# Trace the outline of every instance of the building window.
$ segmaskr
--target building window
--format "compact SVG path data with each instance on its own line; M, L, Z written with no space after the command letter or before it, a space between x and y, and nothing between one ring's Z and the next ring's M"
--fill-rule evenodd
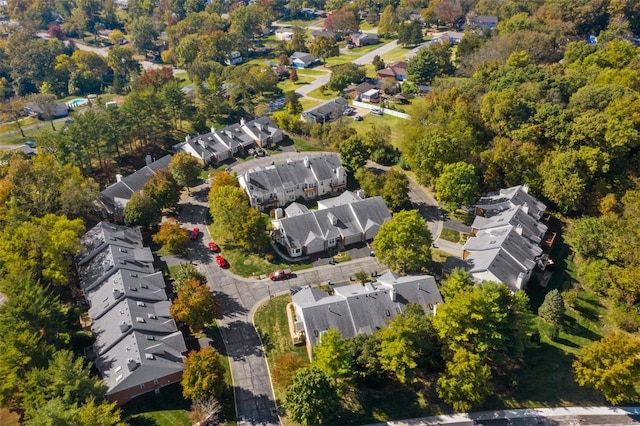
M143 383L140 384L140 389L144 389L145 388L145 384Z
M153 381L155 385L158 385L159 383L158 379L154 379L154 381Z

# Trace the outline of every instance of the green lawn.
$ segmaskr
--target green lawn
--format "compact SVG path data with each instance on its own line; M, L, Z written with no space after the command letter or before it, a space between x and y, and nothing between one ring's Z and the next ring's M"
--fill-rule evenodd
M406 56L413 48L407 48L400 46L398 46L393 49L389 51L382 55L381 54L382 59L386 62L394 62L404 60Z
M299 99L302 107L303 111L312 108L321 104L323 102L317 100L306 97L304 97Z
M191 424L189 417L190 402L182 397L182 386L178 383L162 388L158 395L152 392L140 396L132 400L123 406L123 419L131 425L136 426L156 425L161 426L187 426Z
M326 89L324 89L321 87L319 88L314 90L308 93L307 96L318 99L329 100L333 99L339 96L340 96L340 92Z
M315 80L314 77L306 76L299 76L298 82L294 82L288 79L278 82L278 86L284 94L289 91L294 91L301 86L312 82Z
M330 70L318 69L297 69L297 72L299 76L312 76L314 77L323 75L328 73L329 71Z
M329 150L327 147L316 141L311 139L305 139L298 136L292 136L288 136L291 138L298 152L313 151L325 151Z
M402 137L404 133L403 129L408 123L408 121L398 117L387 115L378 116L370 113L363 116L363 121L356 121L354 120L348 121L350 127L352 127L357 130L359 134L363 135L370 131L373 125L380 126L385 125L390 127L391 131L391 136L390 141L394 147L400 148Z
M292 263L287 263L273 252L271 248L263 254L248 253L242 250L227 247L222 244L222 254L229 263L230 269L234 274L246 277L258 276L263 275L267 275L277 269L288 268L294 270L299 270L312 267L311 263L306 262Z
M276 22L282 26L291 26L291 27L295 26L304 27L302 28L313 26L321 26L322 19L307 19L309 20L301 19L294 20L280 20Z
M443 228L441 234L440 233L440 238L451 242L458 243L460 242L460 232L458 231L446 228Z
M365 20L359 22L359 29L362 31L367 31L372 30L377 28L377 24L376 26L373 25L369 22Z

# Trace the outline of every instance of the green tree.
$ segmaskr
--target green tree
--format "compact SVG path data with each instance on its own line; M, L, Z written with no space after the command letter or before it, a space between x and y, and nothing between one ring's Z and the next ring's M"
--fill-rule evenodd
M546 295L544 300L538 311L538 315L543 319L555 327L560 327L561 325L565 310L564 302L560 294L557 289L553 289Z
M435 188L438 199L442 203L450 210L454 210L462 205L470 205L475 199L478 189L478 178L475 172L475 166L464 162L458 162L451 164L447 164L442 173L436 180L435 184Z
M377 33L379 37L390 37L396 33L398 25L397 21L397 17L393 6L389 3L384 9L380 17L378 25Z
M365 167L361 167L356 170L354 175L355 179L359 182L360 188L364 190L366 196L371 197L381 195L384 185L384 177L382 174L378 174L374 172L370 169Z
M409 196L409 180L405 173L392 167L384 175L384 183L381 194L388 208L394 212L398 212L404 209L410 208L411 204Z
M184 228L182 228L176 219L170 218L161 224L159 231L151 237L156 244L162 244L163 248L172 253L182 253L188 240L188 235Z
M532 316L528 307L528 298L524 292L520 291L514 294L504 283L487 282L474 286L471 290L459 292L438 307L438 311L433 320L439 336L451 357L460 347L478 354L482 360L491 360L493 368L499 369L507 363L512 363L522 356L532 324Z
M220 397L224 386L224 377L225 371L224 364L225 360L212 346L206 346L197 351L191 351L185 361L185 367L181 383L183 390L183 397L195 400L200 400L211 396Z
M141 192L135 192L125 206L123 215L125 223L128 225L136 225L148 227L160 223L162 216L161 210L155 200L149 196Z
M438 74L439 68L436 55L429 48L420 48L416 55L409 60L407 68L407 79L417 85L429 85Z
M323 424L328 422L336 415L335 410L339 403L339 398L336 389L332 385L328 376L321 370L316 367L311 367L298 370L293 378L293 382L287 390L284 404L288 414L292 420L304 426Z
M274 385L277 388L282 392L285 393L287 388L293 383L293 378L296 372L300 369L307 366L309 364L304 359L290 352L288 352L276 357L274 361L274 367L272 371L272 377Z
M420 215L417 210L409 210L396 213L391 220L383 224L374 240L372 245L377 257L392 270L404 273L418 271L427 266L431 259L431 251L432 237L426 222Z
M423 42L422 28L420 23L416 21L412 21L409 23L400 23L397 27L398 38L398 42L401 46L406 47L411 46L415 46ZM426 49L422 48L424 49L420 49L419 54ZM416 83L419 84L426 84L424 83Z
M337 328L331 328L322 334L320 341L313 349L314 355L312 365L323 371L332 381L337 388L344 390L353 376L352 371L352 357L347 340L343 338Z
M207 285L207 280L206 275L199 271L196 266L191 263L182 263L177 266L171 270L171 275L173 282L174 292L179 292L182 287L187 280L194 279L203 285Z
M452 405L454 410L458 412L465 412L480 406L488 396L492 394L491 372L488 366L484 364L479 355L471 352L463 348L459 348L454 354L451 361L447 362L446 367L446 371L439 377L436 387L439 396L447 403Z
M312 40L308 43L308 48L311 54L325 62L327 58L339 55L339 47L335 38L336 37L319 35Z
M357 84L363 81L366 75L366 71L357 65L352 63L348 63L333 67L331 76L327 84L327 88L331 90L341 91L348 85L352 83Z
M175 209L179 201L181 188L178 184L169 170L163 169L158 171L147 180L143 187L143 192L154 200L161 209Z
M303 109L302 105L295 91L286 91L285 94L285 98L284 111L291 115L296 116L302 113ZM296 70L292 70L292 74L293 72Z
M61 425L94 426L124 426L125 423L121 422L121 415L119 410L115 409L115 403L99 402L98 404L93 398L89 398L86 402L80 405L67 405L60 397L48 400L38 407L37 411L29 413L23 423L28 426L54 426Z
M354 172L366 164L368 157L368 151L362 137L356 134L343 141L338 145L338 149L342 162L350 172Z
M152 49L154 40L157 36L153 23L148 17L141 16L131 20L127 26L127 31L131 40L131 43L136 50L141 53L148 49Z
M28 98L29 102L36 106L39 118L50 122L53 131L56 131L53 121L55 115L56 103L56 99L55 95L44 93L30 95Z
M213 322L215 318L219 317L220 309L218 302L207 285L203 285L197 279L188 279L183 284L177 294L177 296L170 308L170 314L178 320L188 324L192 332L197 332L202 330L206 324Z
M640 341L636 336L617 331L588 346L584 347L573 364L576 381L582 386L587 386L600 391L610 403L616 405L624 401L635 402L640 399L637 378L640 373L640 359L637 355L640 351Z
M471 275L468 271L460 268L455 268L445 280L443 280L439 288L441 294L445 302L454 298L458 293L470 291L474 285Z
M176 182L183 187L189 188L196 185L199 181L199 177L201 170L201 165L195 158L187 153L179 152L173 156L169 164L169 168Z

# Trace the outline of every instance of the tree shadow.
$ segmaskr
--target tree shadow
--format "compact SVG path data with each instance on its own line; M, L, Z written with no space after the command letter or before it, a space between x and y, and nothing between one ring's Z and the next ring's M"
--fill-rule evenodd
M565 316L563 324L563 328L566 333L581 337L593 341L598 340L601 336L585 327L577 322L575 318Z
M212 290L213 294L220 304L221 312L222 316L231 316L242 315L248 313L248 309L241 304L236 298L231 297L227 294L223 292Z

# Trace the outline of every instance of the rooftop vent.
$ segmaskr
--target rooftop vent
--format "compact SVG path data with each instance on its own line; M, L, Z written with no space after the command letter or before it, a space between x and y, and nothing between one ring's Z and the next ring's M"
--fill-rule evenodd
M138 301L137 304L138 307L144 307L147 305L144 302Z
M148 318L151 319L157 319L157 316L156 315L152 313L148 313Z
M142 283L141 282L140 287L144 289L148 289L148 285L144 283Z
M145 357L148 360L154 360L155 358L155 356L153 354L147 353L146 352Z
M138 277L138 274L136 273L130 272L130 277Z
M146 322L144 318L142 317L136 317L136 321L139 323L144 323Z
M135 370L138 366L138 364L134 359L130 358L127 361L127 366L129 370L130 371L131 371Z

